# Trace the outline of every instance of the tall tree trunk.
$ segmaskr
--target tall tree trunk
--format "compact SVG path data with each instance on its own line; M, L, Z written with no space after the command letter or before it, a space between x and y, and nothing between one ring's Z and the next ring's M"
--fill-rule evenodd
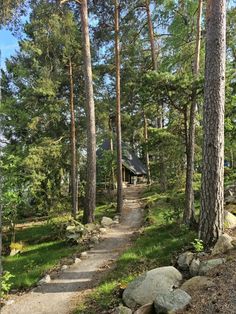
M149 155L147 147L145 147L145 155L147 171L147 183L149 184L151 183L150 172L150 168ZM148 129L147 118L145 112L143 111L144 128L144 137L145 145L147 145L148 139Z
M74 88L73 73L73 69L71 59L70 57L69 62L69 69L70 89L70 105L71 125L71 133L70 137L71 143L71 179L72 199L72 215L76 220L76 215L78 211L78 190L77 169L77 159L76 138L75 120L74 103Z
M112 120L109 116L109 128L111 136L110 139L110 150L113 156L114 150L113 135ZM113 164L112 162L111 169L111 182L112 190L116 189L115 188L115 173L113 165Z
M123 204L123 196L122 175L122 155L121 132L121 124L120 101L120 54L119 31L119 4L118 0L115 0L115 52L116 74L116 122L117 144L117 211L121 213L122 212Z
M156 52L155 41L153 27L151 16L150 7L150 0L146 0L145 6L148 22L149 36L151 48L152 62L154 72L155 71L157 71L157 57Z
M188 137L188 142L186 148L187 161L186 182L186 190L185 188L186 201L184 213L183 217L184 223L191 227L195 225L196 223L194 215L195 210L194 205L193 177L194 173L195 148L195 138L196 114L197 106L196 93L193 89L192 103L190 109L190 115ZM195 49L194 72L194 76L196 77L199 75L200 63L201 34L201 28L202 6L202 0L199 0L199 4L197 21L196 44Z
M214 244L223 231L224 225L223 221L224 205L224 113L225 91L225 69L226 47L226 0L219 1L207 0L206 27L206 56L205 79L204 107L203 114L203 127L204 131L203 146L202 188L201 209L199 232L199 236L208 247Z
M81 0L81 20L82 30L83 48L84 70L85 83L87 118L87 171L86 194L86 205L84 211L84 215L83 219L85 223L90 223L94 221L94 212L96 204L96 138L95 117L94 98L93 91L92 68L91 60L90 43L88 21L88 17L87 0Z
M145 4L145 8L147 16L149 35L150 45L151 49L152 61L152 67L154 71L157 71L158 67L157 62L157 57L156 50L155 39L150 9L150 0L146 0ZM162 128L162 111L158 105L157 112L156 125L158 128ZM148 183L150 183L151 174L150 169L150 165L149 154L150 153L146 152L146 157L147 177ZM165 189L165 179L164 177L165 175L163 171L164 168L160 165L161 170L160 173L161 178L160 179L161 184L163 188L164 191ZM147 138L145 138L145 142L149 141L148 140L148 135L147 133ZM145 124L147 121L146 122L144 118L144 129L146 128ZM164 156L161 156L160 161L162 161L163 157Z

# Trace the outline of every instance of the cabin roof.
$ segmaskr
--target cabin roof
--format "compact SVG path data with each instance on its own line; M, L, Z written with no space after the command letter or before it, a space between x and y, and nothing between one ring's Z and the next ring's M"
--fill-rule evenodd
M147 173L146 167L142 162L136 155L130 147L130 146L122 142L122 162L123 166L127 168L129 170L135 175L146 175ZM108 139L106 140L105 140L98 150L97 153L98 158L102 158L102 151L105 150L110 150L110 140Z

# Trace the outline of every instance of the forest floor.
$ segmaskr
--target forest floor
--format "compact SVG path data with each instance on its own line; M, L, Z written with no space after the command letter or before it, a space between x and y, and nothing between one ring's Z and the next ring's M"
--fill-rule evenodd
M88 257L78 264L74 264L60 274L57 278L53 279L50 283L44 284L33 289L30 292L20 296L12 295L11 298L14 302L1 308L1 314L10 314L14 313L21 314L47 314L51 313L58 314L67 314L71 312L75 306L76 302L80 296L96 286L100 281L112 267L119 256L130 244L132 239L142 223L143 219L143 212L140 195L143 187L137 186L126 189L125 194L125 201L123 214L121 218L121 223L116 226L111 228L103 237L101 242L88 251Z

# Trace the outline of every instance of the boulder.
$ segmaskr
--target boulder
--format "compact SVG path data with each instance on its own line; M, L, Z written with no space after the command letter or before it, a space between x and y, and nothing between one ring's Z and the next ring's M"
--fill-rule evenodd
M111 218L107 217L104 216L101 221L101 225L104 227L108 227L112 225L113 224L113 220Z
M173 312L184 309L190 302L191 300L191 296L184 291L180 289L175 289L177 290L167 292L165 293L163 292L157 295L156 299L154 301L154 306L157 314Z
M195 276L183 283L183 285L179 288L190 294L193 292L198 290L202 288L207 288L215 286L215 285L212 280L208 277L204 276Z
M134 314L155 314L154 304L153 303L149 303L149 304L144 305L134 312Z
M216 258L218 259L214 259L203 261L201 261L199 271L199 275L203 275L207 274L207 272L215 267L224 263L225 263L226 260L223 258Z
M191 263L194 257L194 254L191 252L187 251L180 255L177 261L177 263L180 269L183 270L188 270Z
M229 228L231 229L236 227L236 216L229 212L225 210L224 213L224 220L225 228Z
M132 314L132 310L127 307L123 306L124 305L119 305L117 308L116 307L112 313L113 314Z
M200 266L200 262L199 258L196 258L192 260L189 270L190 270L190 274L192 277L198 275Z
M234 247L231 243L233 239L232 237L231 237L227 234L222 234L219 238L214 247L212 253L212 255L215 255L224 253L228 251Z
M123 301L129 308L134 309L140 306L150 303L154 301L158 294L171 291L176 287L179 287L182 277L181 273L177 269L172 266L165 267L160 267L149 271L137 278L128 285L123 294Z

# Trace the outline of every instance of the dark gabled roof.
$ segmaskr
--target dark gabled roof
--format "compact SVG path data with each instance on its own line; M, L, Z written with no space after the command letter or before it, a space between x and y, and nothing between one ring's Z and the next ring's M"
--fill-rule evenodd
M147 172L146 167L141 161L135 154L129 146L123 142L122 143L122 162L123 166L130 170L134 175L146 175ZM105 140L98 150L97 153L98 158L102 158L102 151L106 150L110 150L110 142L107 138L107 140Z

